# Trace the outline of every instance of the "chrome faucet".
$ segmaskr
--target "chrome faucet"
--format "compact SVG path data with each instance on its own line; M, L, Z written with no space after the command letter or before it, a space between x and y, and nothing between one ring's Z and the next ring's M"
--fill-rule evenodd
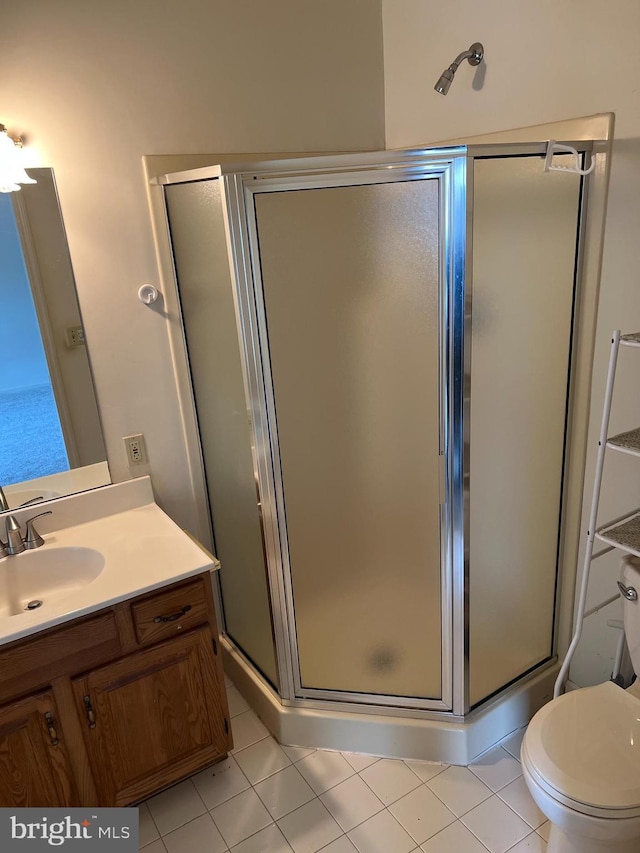
M21 530L20 525L17 521L14 516L11 515L6 518L7 549L7 553L9 556L16 555L24 551L25 547L21 534Z
M0 485L0 512L7 511L11 509L2 487ZM18 508L19 508L40 502L44 500L44 496L37 496L19 504Z
M16 555L25 551L37 548L44 544L44 540L34 528L33 523L36 519L45 515L53 514L50 510L32 517L26 521L26 529L25 538L22 537L20 524L13 515L9 515L6 519L6 529L7 541L5 544L0 538L0 557Z
M21 507L29 506L33 504L41 502L44 500L44 496L39 496L32 498L20 504L19 504L18 508L23 508Z

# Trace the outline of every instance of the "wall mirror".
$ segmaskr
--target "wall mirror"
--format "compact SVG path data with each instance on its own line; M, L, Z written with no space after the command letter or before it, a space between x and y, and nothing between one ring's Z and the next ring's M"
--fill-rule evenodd
M0 291L2 295L0 317L0 485L10 510L29 502L37 503L110 483L105 448L73 273L53 172L46 167L28 170L37 183L23 186L19 192L0 194Z

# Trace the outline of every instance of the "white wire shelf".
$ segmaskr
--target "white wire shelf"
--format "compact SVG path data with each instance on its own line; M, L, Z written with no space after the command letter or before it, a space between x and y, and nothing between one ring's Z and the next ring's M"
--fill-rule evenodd
M608 448L621 452L633 455L640 456L640 427L632 430L621 433L612 437L608 438L607 443Z
M596 538L623 551L634 555L640 557L640 510L636 510L631 514L613 523L600 527L595 534Z
M634 333L620 336L620 345L627 346L640 347L640 332Z

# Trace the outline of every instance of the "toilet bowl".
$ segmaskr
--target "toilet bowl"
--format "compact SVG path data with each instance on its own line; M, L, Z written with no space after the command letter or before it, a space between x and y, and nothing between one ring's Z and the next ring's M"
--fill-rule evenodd
M626 691L611 682L573 691L551 701L536 714L528 726L521 746L521 763L526 784L535 802L552 824L547 853L640 853L640 678ZM640 557L627 556L622 560L621 591L634 594L623 596L624 631L632 664L636 673L640 671L640 593Z
M524 778L534 801L552 823L547 853L640 853L640 678L626 691L611 682L573 691L551 701L538 712L529 724L522 743L521 758ZM624 630L632 663L636 674L640 669L640 602L637 594L623 598ZM640 593L640 558L628 556L622 560L622 586Z
M553 700L536 714L529 726L522 743L521 758L524 777L533 799L552 824L548 853L640 853L640 698L609 682L594 687L577 690Z

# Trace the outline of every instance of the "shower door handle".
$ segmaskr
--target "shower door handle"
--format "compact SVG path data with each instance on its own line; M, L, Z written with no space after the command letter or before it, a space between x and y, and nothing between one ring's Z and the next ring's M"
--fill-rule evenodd
M441 453L439 455L439 502L442 506L446 504L446 458L445 454Z

